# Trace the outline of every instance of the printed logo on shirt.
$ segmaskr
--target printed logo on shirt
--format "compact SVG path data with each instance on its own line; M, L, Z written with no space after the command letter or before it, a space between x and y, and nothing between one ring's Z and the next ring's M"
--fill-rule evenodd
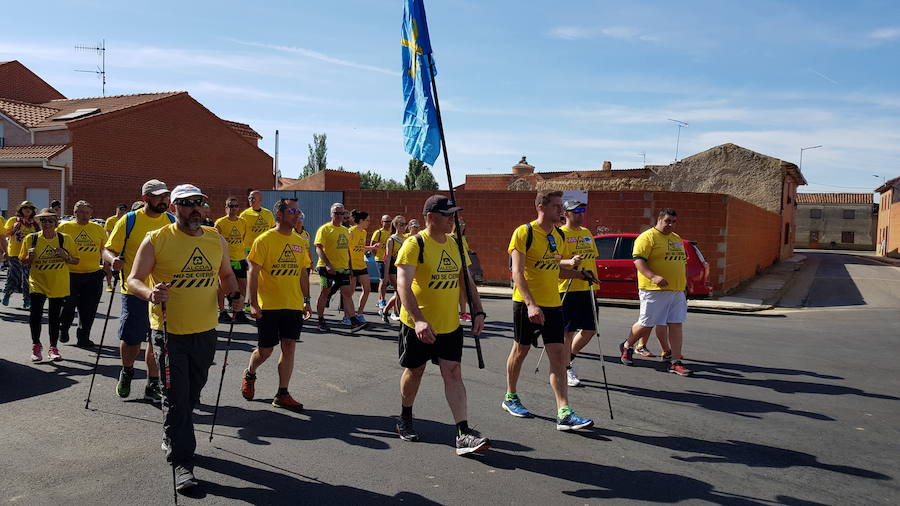
M441 256L436 271L431 275L431 279L428 284L428 288L441 289L456 288L459 283L459 274L460 268L457 262L448 254L446 250L441 250Z
M260 233L269 229L268 225L262 215L260 214L257 218L252 227L252 231L255 233Z
M559 270L559 260L561 259L561 255L558 250L554 251L550 251L549 243L541 259L535 262L534 267L540 270Z
M226 239L229 244L243 244L243 237L238 227L233 225L232 226L231 231Z
M209 287L214 283L216 274L211 263L203 253L199 247L195 247L189 258L184 265L180 272L174 274L171 283L171 287L176 288L188 288Z
M61 269L65 262L56 253L56 248L48 244L40 254L36 258L33 267L38 270L52 270Z
M299 275L300 269L295 254L302 252L302 247L298 245L285 244L281 254L276 262L271 266L270 273L274 276L295 276Z
M348 239L346 235L342 234L338 236L337 243L337 249L348 249Z
M97 251L97 247L93 241L90 237L86 232L86 230L82 230L75 239L75 241L78 251L85 252L89 252Z
M664 261L675 261L686 262L686 255L684 249L683 242L667 242L667 250L664 256Z

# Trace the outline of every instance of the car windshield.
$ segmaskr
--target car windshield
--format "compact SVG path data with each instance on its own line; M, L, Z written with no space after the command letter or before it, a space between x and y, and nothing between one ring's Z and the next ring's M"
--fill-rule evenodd
M634 244L636 237L620 237L617 246L615 250L614 259L623 259L630 260L634 257L632 256Z

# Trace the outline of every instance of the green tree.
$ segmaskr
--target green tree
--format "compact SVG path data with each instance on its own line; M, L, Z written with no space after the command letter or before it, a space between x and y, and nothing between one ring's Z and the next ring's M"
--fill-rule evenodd
M413 158L409 160L408 169L404 180L406 190L438 190L438 185L428 166L423 161Z
M383 190L403 190L405 189L404 185L395 180L382 177L381 175L373 171L368 171L364 173L360 173L360 189Z
M323 170L327 168L327 146L326 141L327 137L325 133L320 134L313 134L313 143L308 145L309 152L307 164L302 169L301 178L307 177L316 172Z

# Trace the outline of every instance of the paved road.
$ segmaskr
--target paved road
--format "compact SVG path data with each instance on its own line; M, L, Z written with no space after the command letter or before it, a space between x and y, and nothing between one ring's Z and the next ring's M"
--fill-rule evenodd
M280 504L297 503L588 504L611 498L618 503L677 502L736 504L897 504L900 500L900 425L900 389L897 304L827 306L824 295L809 299L818 307L751 314L690 313L686 349L696 377L682 378L662 372L658 363L646 359L629 369L617 363L613 348L637 314L632 308L602 308L603 343L615 419L609 420L595 343L578 363L587 387L572 391L571 402L578 412L596 418L597 430L578 434L558 433L553 426L553 401L544 373L532 375L536 352L528 359L519 392L525 403L541 417L525 420L510 418L498 406L504 390L504 360L510 346L511 304L502 298L485 302L491 321L483 343L487 369L477 370L471 348L464 356L471 423L494 440L494 450L477 458L457 458L452 451L453 426L437 373L427 373L415 410L423 443L405 443L395 438L392 418L399 410L395 331L377 327L360 335L304 333L291 390L308 408L304 415L277 411L266 402L275 389L274 363L264 365L257 385L262 400L248 403L239 397L239 375L254 344L253 327L239 327L232 346L214 441L206 441L224 349L223 341L197 416L198 475L206 483L199 496L205 504ZM0 480L0 502L19 504L164 504L171 501L170 475L160 450L160 411L138 400L121 401L112 393L119 367L109 334L90 411L82 408L94 355L68 345L63 347L64 362L31 365L24 310L0 307L0 451L4 462ZM857 290L869 301L877 277L896 276L898 268L846 264ZM200 503L197 498L181 497L181 504ZM94 332L98 341L102 319Z

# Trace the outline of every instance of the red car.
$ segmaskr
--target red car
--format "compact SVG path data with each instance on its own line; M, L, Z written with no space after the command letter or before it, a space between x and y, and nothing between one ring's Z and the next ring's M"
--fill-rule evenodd
M638 299L637 273L632 256L633 246L638 234L604 234L593 237L599 254L596 264L600 287L594 292L598 298ZM705 297L711 293L711 287L708 282L709 278L709 267L695 241L686 241L685 249L687 256L687 293L689 297Z

